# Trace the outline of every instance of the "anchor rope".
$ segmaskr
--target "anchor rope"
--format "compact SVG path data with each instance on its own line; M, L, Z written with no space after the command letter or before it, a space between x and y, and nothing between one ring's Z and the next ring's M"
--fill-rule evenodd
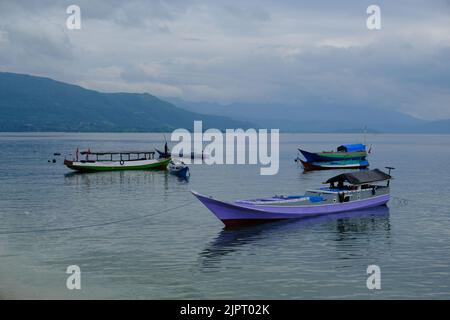
M405 206L411 203L418 203L423 204L429 206L442 208L443 207L447 207L442 205L442 203L438 204L435 203L423 202L422 199L418 200L419 199L411 199L394 196L390 198L395 201L394 204L398 204L400 206Z
M100 227L122 223L146 218L155 216L178 209L193 204L194 202L193 200L189 200L177 206L168 208L160 211L140 216L127 218L100 223L67 227L53 228L43 229L21 230L12 231L0 232L0 235L25 234L32 233L62 232L75 230L80 229L84 229L96 227ZM418 202L417 200L404 198L395 196L391 199L399 201L398 204L402 205L406 205L410 202Z
M65 227L45 229L23 230L12 231L0 232L0 235L23 234L32 233L62 232L67 231L71 231L77 229L82 229L96 227L100 227L132 221L142 219L159 215L163 213L169 212L190 205L195 202L193 200L189 200L178 206L173 207L165 209L164 210L140 216L110 221L101 223L86 225L82 225L69 227Z

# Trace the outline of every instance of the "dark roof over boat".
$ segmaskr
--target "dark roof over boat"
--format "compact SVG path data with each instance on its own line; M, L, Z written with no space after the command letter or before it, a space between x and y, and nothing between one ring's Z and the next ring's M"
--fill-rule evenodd
M346 145L342 145L337 148L337 151L346 152L352 152L361 151L365 151L365 145L363 144L344 144Z
M362 184L373 182L382 181L392 179L391 176L378 169L373 169L375 170L359 171L350 173L346 173L338 175L327 180L325 183L342 182L346 182L357 185Z
M156 152L152 151L121 151L103 152L97 152L87 151L83 151L79 153L82 155L103 155L126 154L153 154Z

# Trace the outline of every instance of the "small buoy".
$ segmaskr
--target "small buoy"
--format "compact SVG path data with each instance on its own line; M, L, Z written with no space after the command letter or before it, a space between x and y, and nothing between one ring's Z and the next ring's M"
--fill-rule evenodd
M48 164L49 163L52 161L48 160Z

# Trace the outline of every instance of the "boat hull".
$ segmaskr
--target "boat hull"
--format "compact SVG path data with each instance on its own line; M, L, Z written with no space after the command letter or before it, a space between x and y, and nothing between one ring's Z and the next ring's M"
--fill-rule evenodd
M81 172L88 172L111 171L136 170L148 170L165 169L170 161L170 158L166 159L148 160L126 161L106 161L84 162L80 162L65 160L64 163L68 168Z
M347 152L330 152L312 153L304 150L298 149L303 155L308 162L320 162L346 160L363 160L367 157L367 153L365 151Z
M249 205L225 202L191 191L211 212L227 226L233 226L245 224L265 222L288 219L298 219L351 211L374 207L386 204L389 200L389 194L385 194L365 199L340 203L317 205L285 206L279 206Z
M345 169L364 169L369 167L369 164L367 160L360 161L356 160L346 161L321 162L309 162L301 160L300 160L303 166L304 170L308 171L317 170L322 170Z
M169 171L170 173L179 177L186 178L189 176L189 169L188 167L184 167L184 168L178 170L174 170L169 168Z

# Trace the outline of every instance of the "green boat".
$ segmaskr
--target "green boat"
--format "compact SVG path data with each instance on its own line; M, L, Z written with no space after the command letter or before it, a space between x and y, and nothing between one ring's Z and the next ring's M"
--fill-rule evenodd
M167 158L155 159L155 152L139 151L115 152L92 152L90 150L79 153L83 156L85 156L85 160L79 160L78 150L76 154L76 159L72 160L64 159L64 165L73 170L84 172L112 171L133 170L143 170L166 169L171 159Z
M309 152L304 150L300 149L299 150L303 155L306 158L307 162L324 162L346 160L365 160L368 154L366 151L366 146L363 144L349 144L345 145L342 145L337 148L337 151L324 151L316 153Z

